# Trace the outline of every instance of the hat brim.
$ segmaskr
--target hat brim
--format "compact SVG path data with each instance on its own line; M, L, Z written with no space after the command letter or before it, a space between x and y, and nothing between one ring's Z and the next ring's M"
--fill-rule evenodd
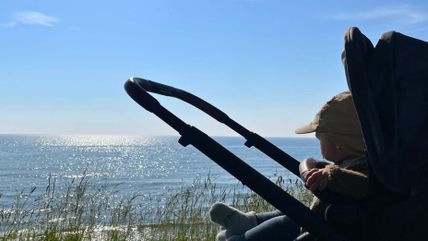
M304 134L311 133L316 131L316 127L311 123L310 123L306 125L296 129L295 132L297 134Z

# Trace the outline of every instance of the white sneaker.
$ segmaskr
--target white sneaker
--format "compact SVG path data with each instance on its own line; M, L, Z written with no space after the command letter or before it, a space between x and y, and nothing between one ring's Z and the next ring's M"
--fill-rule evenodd
M256 226L257 222L255 212L253 211L247 213L241 212L241 211L223 203L217 202L219 203L214 203L211 207L209 212L211 220L216 223L226 228L226 237L229 237L233 235L237 235L242 234L248 230Z
M216 239L214 240L219 241L226 241L226 230L224 230L220 231L216 236Z

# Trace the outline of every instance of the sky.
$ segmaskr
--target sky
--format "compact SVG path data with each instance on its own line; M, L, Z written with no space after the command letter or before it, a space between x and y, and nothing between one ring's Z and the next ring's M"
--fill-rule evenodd
M294 130L311 121L322 105L334 95L348 89L340 57L344 44L344 33L348 27L357 26L375 44L382 33L393 30L424 40L428 40L428 1L303 1L232 0L209 1L201 0L111 1L1 0L0 7L0 134L97 134L120 135L178 135L175 131L155 116L139 107L124 91L123 84L131 76L142 77L191 92L221 109L233 119L250 130L264 136L295 136ZM190 106L177 100L156 95L162 104L189 124L195 126L209 134L217 136L237 134Z

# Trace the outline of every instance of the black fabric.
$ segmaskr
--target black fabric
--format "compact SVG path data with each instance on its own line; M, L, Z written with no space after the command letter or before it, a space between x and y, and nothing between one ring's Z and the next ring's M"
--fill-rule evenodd
M420 189L418 183L428 178L428 61L428 43L423 41L412 38L396 32L384 33L374 49L369 40L356 28L350 28L345 35L345 51L344 62L348 83L353 96L365 139L369 158L369 163L377 179L387 188L396 192L408 194L415 193Z

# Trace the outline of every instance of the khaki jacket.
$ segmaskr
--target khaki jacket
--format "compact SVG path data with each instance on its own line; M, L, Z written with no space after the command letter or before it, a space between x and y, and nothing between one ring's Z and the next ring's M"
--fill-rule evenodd
M368 169L366 157L362 156L359 157L354 157L348 158L343 161L337 165L333 164L329 164L324 167L327 171L329 176L329 182L327 188L333 192L356 200L362 199L370 193L370 189L369 180L367 174ZM321 214L323 213L326 207L318 198L314 197L310 208L315 212Z

